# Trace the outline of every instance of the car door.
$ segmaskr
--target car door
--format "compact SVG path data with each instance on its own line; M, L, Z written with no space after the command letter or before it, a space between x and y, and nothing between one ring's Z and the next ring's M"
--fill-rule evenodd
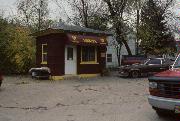
M144 64L142 64L140 70L142 71L140 72L147 73L148 73L150 68L149 68L148 64L150 60L151 59L148 59L144 61Z
M150 72L159 72L159 71L161 67L162 62L161 59L151 59L146 63L147 67L147 71Z

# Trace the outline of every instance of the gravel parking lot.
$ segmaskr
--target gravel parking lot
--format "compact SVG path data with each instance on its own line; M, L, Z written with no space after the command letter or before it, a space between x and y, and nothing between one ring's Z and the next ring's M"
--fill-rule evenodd
M79 79L71 80L57 81L33 80L28 77L17 76L15 77L6 77L0 91L0 121L171 121L175 119L171 118L159 118L151 107L148 103L147 99L148 93L148 83L146 78L136 79L124 79L117 77L103 77L88 79Z

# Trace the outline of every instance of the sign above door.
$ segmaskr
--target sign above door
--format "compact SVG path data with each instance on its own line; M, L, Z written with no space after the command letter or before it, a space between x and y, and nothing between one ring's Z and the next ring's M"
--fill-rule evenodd
M79 35L75 34L77 35L73 34L67 34L68 38L69 41L67 41L73 44L84 45L98 45L102 46L102 45L106 46L108 44L107 41L106 37L91 36L81 35Z

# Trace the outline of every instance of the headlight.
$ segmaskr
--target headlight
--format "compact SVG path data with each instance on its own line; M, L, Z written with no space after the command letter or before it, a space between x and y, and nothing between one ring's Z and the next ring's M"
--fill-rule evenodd
M157 87L157 83L155 82L149 82L149 88L156 89Z

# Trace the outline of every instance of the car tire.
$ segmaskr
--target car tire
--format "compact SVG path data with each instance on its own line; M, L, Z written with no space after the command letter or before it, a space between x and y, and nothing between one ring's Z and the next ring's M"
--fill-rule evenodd
M34 71L31 73L32 80L33 79L35 79L35 75L36 75Z
M168 110L156 108L153 107L154 110L155 108L156 114L160 117L164 117L169 116L175 114L173 112Z
M0 80L0 88L2 84L2 80Z
M139 71L132 71L131 73L131 77L134 78L138 78L140 74Z
M156 110L156 114L160 117L164 117L166 114L167 113L161 110Z

